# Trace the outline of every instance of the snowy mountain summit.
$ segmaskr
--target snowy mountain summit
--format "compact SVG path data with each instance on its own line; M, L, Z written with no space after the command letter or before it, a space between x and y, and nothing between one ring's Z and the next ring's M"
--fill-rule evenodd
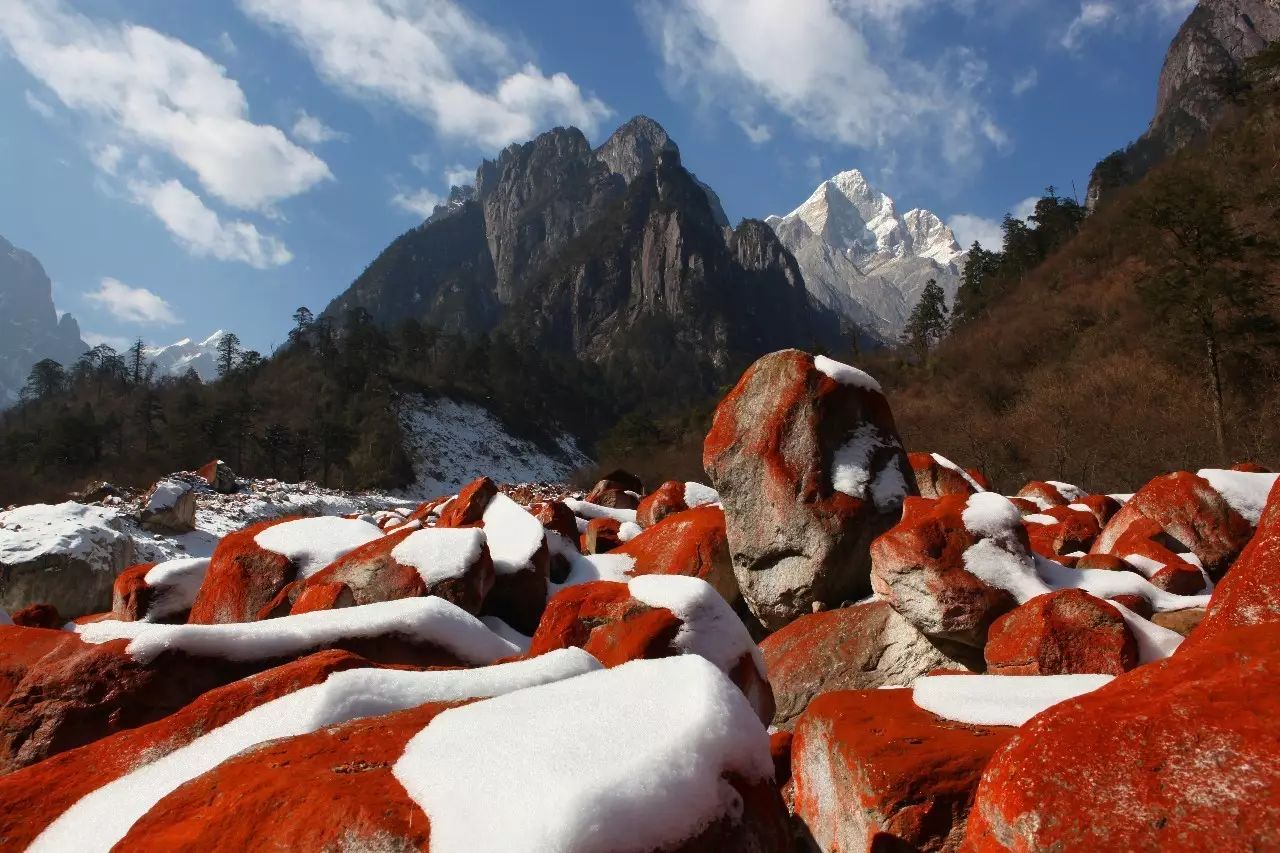
M947 293L949 305L954 298L966 256L949 227L932 212L917 208L900 215L892 198L870 184L862 173L855 169L842 172L820 185L806 201L785 217L771 216L766 221L798 260L809 291L823 304L864 329L887 340L897 340L928 279L935 279Z
M149 361L155 365L157 376L181 376L189 369L193 369L203 381L210 381L217 378L217 346L228 333L223 330L218 330L199 343L186 338L165 346L146 348L145 354Z

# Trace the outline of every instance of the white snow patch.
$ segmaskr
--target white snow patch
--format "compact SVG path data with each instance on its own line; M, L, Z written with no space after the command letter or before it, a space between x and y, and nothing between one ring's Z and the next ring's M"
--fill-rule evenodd
M873 392L882 393L881 386L872 376L857 368L834 360L822 355L814 357L814 365L816 369L833 380L842 384Z
M1158 572L1165 568L1166 564L1152 558L1138 554L1128 554L1123 557L1124 561L1141 572L1143 576L1149 579Z
M986 491L967 471L949 459L937 453L931 453L930 455L938 465L953 471L961 475L976 492L981 492Z
M160 512L173 509L184 495L191 491L191 487L187 482L171 479L164 479L155 484L145 505L145 510L152 512Z
M350 670L330 675L323 683L307 687L254 708L175 751L137 769L83 797L44 830L29 849L33 851L108 850L128 833L133 824L170 792L253 745L280 738L298 736L355 719L383 715L430 702L448 702L497 695L594 672L601 667L591 655L578 649L563 649L533 659L479 669L421 672L372 669Z
M560 534L553 530L545 533L550 553L564 557L570 565L570 571L564 582L558 584L553 581L548 580L549 596L569 587L596 580L603 580L625 582L629 580L628 574L635 565L635 559L629 555L614 553L591 555L582 555L575 546Z
M721 503L721 496L716 490L709 486L695 482L689 481L685 483L684 501L687 507L692 508L697 506L717 504Z
M517 631L498 616L480 616L480 621L490 630L503 639L520 649L520 653L527 653L530 646L532 638Z
M533 557L544 541L544 527L536 518L504 494L498 493L491 499L482 516L485 534L496 573L500 575L515 573L529 568Z
M571 498L565 498L563 502L577 515L588 520L599 518L608 518L623 522L636 522L636 510L611 508L602 506L582 500Z
M628 586L632 597L652 607L668 609L683 623L672 644L685 652L705 657L727 674L747 655L751 656L760 675L764 677L765 667L762 655L743 623L721 595L708 583L698 578L676 575L645 575L630 579Z
M1065 501L1069 503L1075 502L1081 500L1089 495L1087 491L1075 485L1059 481L1054 481L1050 480L1045 482L1056 489Z
M1092 692L1114 679L1109 675L999 676L993 675L970 675L966 676L925 676L914 682L913 699L917 706L942 718L972 725L1021 726L1034 716L1059 703Z
M166 561L157 564L144 574L145 583L157 591L143 621L152 622L189 610L196 599L210 563L209 558L186 558Z
M1023 517L1023 521L1026 522L1041 525L1053 525L1059 523L1059 519L1046 514L1032 514Z
M116 545L127 538L119 513L115 509L85 505L70 501L60 504L33 504L0 512L0 563L15 563L32 561L47 555L68 555L85 560L91 567L105 571L113 570L111 555Z
M734 773L750 783L773 778L766 731L741 692L714 666L696 655L641 661L445 711L410 741L392 773L430 818L433 850L454 851L617 853L666 849L692 837L718 818L741 819L744 802L723 777Z
M1016 506L1006 498L994 493L986 492L976 494L968 498L965 509L962 514L962 521L966 529L978 536L991 537L1007 536L1013 533L1020 524L1022 516Z
M297 566L297 577L302 578L309 577L356 548L382 537L383 533L376 525L361 520L336 517L319 517L299 519L274 525L256 534L253 541L261 548L286 557Z
M128 653L136 660L146 664L165 651L175 650L199 657L214 657L232 660L257 660L288 657L347 639L395 635L411 641L439 646L472 664L485 664L519 652L518 648L497 636L475 617L444 599L433 596L374 603L335 610L310 612L250 623L165 625L110 620L77 626L77 631L83 641L94 644L129 638Z
M414 568L428 587L446 580L463 577L468 569L479 559L486 542L486 531L473 528L453 529L429 528L415 531L407 536L392 549L391 557L399 563Z
M904 477L898 466L891 463L884 466L873 479L869 469L876 452L894 443L883 439L878 428L871 424L863 424L855 430L852 436L833 454L831 476L833 489L859 499L871 498L878 510L885 511L901 505L905 497L907 489Z
M1185 639L1176 632L1158 625L1136 614L1120 603L1111 600L1109 603L1118 610L1135 638L1137 645L1140 665L1166 659L1174 653Z
M1220 493L1229 506L1241 515L1254 527L1258 525L1262 512L1266 505L1268 496L1280 474L1254 473L1215 469L1202 469L1196 474L1210 483L1212 487Z
M642 533L643 529L635 522L625 522L620 525L618 534L619 541L624 543L629 541Z

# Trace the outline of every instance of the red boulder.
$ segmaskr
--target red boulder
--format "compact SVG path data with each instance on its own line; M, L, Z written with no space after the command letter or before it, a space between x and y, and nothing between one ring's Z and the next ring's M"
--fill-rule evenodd
M680 481L669 481L664 483L656 490L643 498L639 503L637 509L637 523L642 527L646 528L656 524L668 516L688 509L685 499L685 483Z
M992 625L984 652L990 675L1119 674L1131 669L1139 663L1136 640L1118 610L1106 602L1078 589L1064 589L1035 597L1000 618Z
M699 578L709 583L731 604L739 599L737 581L732 569L724 513L717 506L701 506L667 516L613 552L631 557L636 561L628 573L632 576L659 574L682 575Z

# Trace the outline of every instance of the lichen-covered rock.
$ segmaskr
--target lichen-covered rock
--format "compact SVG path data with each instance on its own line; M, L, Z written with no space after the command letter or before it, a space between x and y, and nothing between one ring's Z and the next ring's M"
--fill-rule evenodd
M481 477L464 486L457 496L439 508L439 516L436 527L454 528L468 526L480 522L489 503L498 492L497 484L487 477Z
M791 746L794 810L822 851L905 850L955 851L959 848L980 776L991 757L1017 730L998 726L976 726L945 720L916 706L910 689L831 692L816 698L797 722Z
M603 554L613 551L621 545L620 532L621 523L615 519L609 518L597 518L591 520L581 538L581 551L586 554Z
M730 557L724 512L717 506L701 506L669 515L616 549L614 553L631 557L635 562L627 573L632 576L652 575L682 575L699 578L710 584L731 604L736 603L740 596Z
M999 618L991 627L984 651L989 674L1013 675L1120 674L1133 668L1138 662L1137 642L1119 611L1106 602L1078 589L1065 589L1035 597Z
M897 520L904 498L917 490L887 401L872 378L853 368L791 349L765 356L753 364L718 407L704 445L703 464L724 506L736 576L742 593L753 614L772 631L819 606L831 607L863 597L870 591L868 551L872 540Z
M35 504L0 512L0 609L13 612L33 604L51 604L69 618L110 610L113 584L117 575L133 562L135 547L120 516L112 510L70 502L57 505Z
M973 851L1078 850L1264 850L1280 846L1280 731L1274 723L1280 708L1280 625L1228 629L1188 649L1186 644L1171 658L1137 668L1093 692L1058 704L1031 719L993 759L983 775L967 830L966 846Z
M200 468L197 472L214 491L223 494L230 494L235 492L237 488L236 476L230 467L223 461L214 459Z
M666 481L658 489L642 498L637 507L636 521L642 527L646 528L656 524L668 516L689 509L685 497L686 483L679 481Z
M882 600L803 616L763 640L760 645L777 707L773 725L788 730L813 699L821 694L843 690L866 690L889 686L909 686L915 679L941 668L962 670L981 667L980 656L962 646L929 640Z
M1100 532L1101 527L1093 511L1078 510L1065 506L1056 506L1028 518L1026 524L1031 548L1036 553L1049 559L1058 560L1074 553L1087 553ZM1039 514L1054 521L1045 524L1045 519L1036 520Z
M908 458L915 480L919 496L926 498L937 498L949 495L968 495L986 489L984 485L970 473L937 454L916 452L909 454Z
M875 591L927 637L958 642L981 649L985 644L988 629L993 621L1016 605L1009 592L989 585L965 570L964 553L984 538L967 528L963 517L968 503L964 496L950 496L935 500L908 498L900 522L872 544L872 581ZM1018 558L1031 558L1025 530L1019 527L1016 541L992 541L994 547L1014 549Z

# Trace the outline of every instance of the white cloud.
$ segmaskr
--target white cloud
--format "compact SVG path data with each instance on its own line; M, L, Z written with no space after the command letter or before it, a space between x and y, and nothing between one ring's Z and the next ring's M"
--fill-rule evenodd
M1016 204L1011 212L1014 217L1025 221L1029 219L1035 212L1036 207L1042 197L1038 195L1025 198Z
M444 199L426 187L414 190L397 192L391 199L392 204L396 207L421 219L425 219L432 214L436 206L443 203Z
M66 107L91 115L116 140L168 154L193 171L204 189L232 206L257 210L298 194L332 176L325 162L290 141L279 128L249 121L247 99L236 81L226 76L225 69L188 44L147 27L95 21L63 7L59 0L6 0L0 7L0 38L29 73L44 83Z
M241 261L260 270L289 263L293 256L282 241L272 236L261 234L253 224L238 220L225 222L204 204L200 197L176 180L171 179L161 182L135 180L129 181L129 189L134 201L149 208L161 221L178 242L194 255L228 261Z
M237 56L239 52L238 47L228 32L223 31L220 35L217 40L218 47L226 56L233 57Z
M310 145L317 145L332 141L349 139L348 134L329 127L319 119L309 114L304 110L300 110L297 118L291 130L291 135L295 140Z
M118 352L123 352L133 345L134 341L128 338L121 336L117 336L88 331L82 331L81 337L91 348L104 344L110 346Z
M508 40L450 0L239 0L242 10L256 22L284 31L305 51L321 75L332 84L352 94L383 99L419 117L447 137L491 148L529 138L551 124L573 124L591 135L612 112L601 100L584 92L565 73L544 74L536 65L522 60Z
M29 108L46 120L53 118L54 114L54 110L52 106L35 94L29 90L24 90L24 98Z
M1088 32L1106 25L1117 19L1118 15L1116 8L1106 0L1086 0L1081 5L1079 13L1070 23L1060 40L1060 45L1069 50L1075 50L1079 48Z
M460 164L456 164L446 169L443 174L443 178L445 185L451 188L455 186L462 186L474 184L476 173L476 168L470 168Z
M744 120L738 120L737 123L747 137L749 141L754 144L759 145L769 141L772 137L772 130L767 124L761 123L754 123Z
M1037 86L1039 81L1037 68L1032 67L1015 77L1011 89L1012 94L1016 96L1024 94Z
M980 99L988 71L984 62L966 48L950 48L929 68L904 56L894 39L868 38L869 27L897 26L905 12L926 6L922 0L794 0L785 4L770 0L639 0L640 13L666 66L668 88L677 96L696 97L704 108L724 108L733 116L771 108L816 139L889 153L907 143L932 142L929 152L920 151L923 160L941 159L951 168L975 166L986 146L1003 147L1009 141Z
M1000 223L994 220L971 214L958 214L951 217L948 224L954 233L959 244L967 251L975 241L980 242L983 248L992 251L999 251L1003 244L1003 234Z
M125 156L123 149L119 146L114 144L105 144L91 150L91 158L96 167L101 171L112 176L117 175L119 167Z
M119 320L147 324L170 325L182 322L174 313L171 305L158 295L144 288L133 288L114 278L106 277L101 280L98 290L84 294L86 300L98 304Z

